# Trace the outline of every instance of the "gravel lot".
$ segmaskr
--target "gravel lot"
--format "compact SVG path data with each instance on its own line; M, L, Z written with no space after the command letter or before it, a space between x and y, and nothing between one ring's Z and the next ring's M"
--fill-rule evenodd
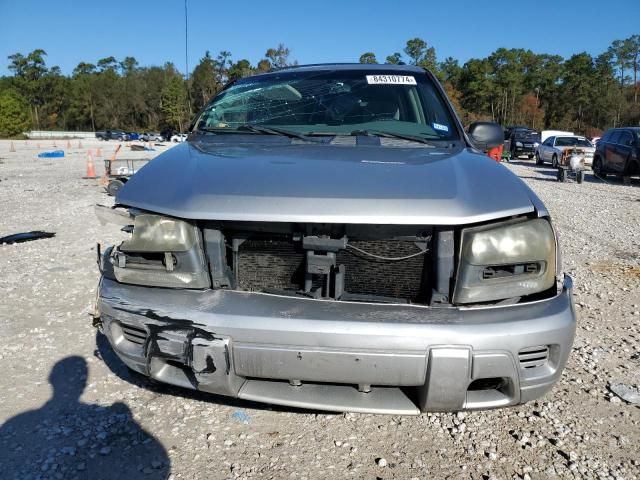
M112 202L95 180L84 180L87 148L102 147L105 154L113 152L116 144L74 140L64 159L35 159L37 141L15 142L16 152L9 152L9 141L0 142L0 236L30 230L56 231L56 237L22 244L0 246L0 424L0 469L2 478L322 478L532 478L568 477L632 479L640 477L640 407L621 400L608 389L611 383L640 385L640 182L624 185L618 179L603 183L588 175L585 184L557 184L552 170L521 160L504 166L522 177L545 201L561 234L565 270L574 276L579 319L575 346L561 382L541 401L503 410L403 417L308 412L232 400L154 384L128 371L92 326L89 314L96 291L95 242L114 243L121 234L112 226L100 226L93 214L93 204ZM167 147L159 147L157 152L131 152L124 147L118 158L146 158ZM41 142L42 149L52 149L51 141Z

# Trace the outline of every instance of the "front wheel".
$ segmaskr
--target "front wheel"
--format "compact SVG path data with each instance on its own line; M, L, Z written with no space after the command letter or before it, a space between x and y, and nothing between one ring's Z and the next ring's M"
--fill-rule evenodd
M596 177L602 178L606 177L606 173L604 173L603 169L602 160L598 157L596 157L593 162L592 168L593 172Z
M529 161L530 160L534 158L534 155L533 154L529 154L528 157Z
M554 154L552 158L552 167L557 168L558 166L558 164L557 155Z
M108 195L112 196L116 196L117 194L121 189L124 185L124 181L120 179L112 179L107 186L107 191Z
M544 163L540 157L539 153L537 153L535 154L536 160L536 164L539 165L543 165L543 163Z

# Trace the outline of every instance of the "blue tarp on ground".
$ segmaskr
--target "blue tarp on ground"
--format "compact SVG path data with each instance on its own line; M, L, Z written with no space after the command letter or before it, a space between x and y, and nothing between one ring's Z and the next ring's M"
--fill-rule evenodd
M56 151L44 152L38 154L39 159L40 158L57 158L64 157L64 151L62 150L54 150Z

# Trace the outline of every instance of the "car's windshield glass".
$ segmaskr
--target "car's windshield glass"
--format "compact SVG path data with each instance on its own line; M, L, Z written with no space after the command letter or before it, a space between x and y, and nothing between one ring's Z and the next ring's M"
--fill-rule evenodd
M514 131L514 137L517 138L539 138L539 135L537 131L531 130L520 129Z
M437 140L449 140L459 138L454 122L441 96L425 73L419 72L399 72L395 75L388 72L372 70L325 70L327 71L286 72L243 79L220 93L205 109L196 122L195 129L217 133L245 132L260 133L255 127L272 128L305 135L321 135L328 134L349 135L355 132L388 133Z
M590 147L594 146L588 140L584 138L574 137L558 137L556 140L555 146L571 146Z

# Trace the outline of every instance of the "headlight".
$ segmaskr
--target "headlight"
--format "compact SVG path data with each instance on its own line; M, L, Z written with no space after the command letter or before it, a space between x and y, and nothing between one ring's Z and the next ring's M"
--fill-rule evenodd
M535 219L511 223L470 228L462 230L460 262L453 301L460 304L499 300L528 295L546 290L555 283L556 245L553 229L547 219Z
M192 225L184 221L179 220L152 214L140 214L135 217L133 230L131 239L122 243L120 250L124 251L143 252L181 252L190 250L196 242L198 234L197 229Z
M534 148L537 148L540 144L539 142L534 142Z
M522 147L523 145L523 143L518 141L515 142L517 143L515 143L517 147Z
M209 277L204 258L201 237L196 225L181 220L150 214L140 214L135 217L131 238L112 250L109 258L116 278L119 282L149 286L183 288L206 288L210 286Z

